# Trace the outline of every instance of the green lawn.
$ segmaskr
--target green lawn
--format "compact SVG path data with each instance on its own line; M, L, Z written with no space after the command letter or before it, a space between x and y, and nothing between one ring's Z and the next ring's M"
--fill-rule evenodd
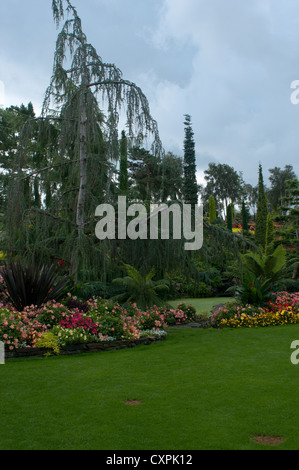
M282 436L286 441L274 448L299 450L299 408L298 403L299 367L290 362L290 343L299 338L299 325L288 326L248 329L225 329L221 330L178 328L169 332L167 340L148 346L139 346L135 348L78 355L43 358L12 359L0 366L0 450L74 449L121 450L270 449L254 442L250 438L256 434ZM125 400L141 400L139 405L127 406Z
M170 301L167 302L174 307L175 307L179 304L177 303L183 302L187 304L192 304L196 309L198 314L199 313L208 311L212 311L211 310L215 305L229 302L234 301L235 299L231 297L213 297L209 298L189 298Z

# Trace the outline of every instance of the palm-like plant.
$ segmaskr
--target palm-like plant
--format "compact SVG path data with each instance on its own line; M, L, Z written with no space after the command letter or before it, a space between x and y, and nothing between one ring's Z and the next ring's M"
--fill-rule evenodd
M148 274L142 275L137 269L130 265L124 263L124 267L128 273L126 277L113 279L113 282L121 285L126 288L125 292L114 297L111 299L123 303L136 303L139 308L144 309L154 305L161 306L166 304L160 299L159 294L169 289L168 285L168 281L163 279L155 281L153 279L155 275L155 270L153 267Z
M262 306L266 304L271 298L271 285L269 279L265 279L261 276L255 277L252 273L248 272L242 282L235 290L234 294L236 298L241 301L244 305L249 304L253 305Z
M282 276L286 265L286 252L282 245L280 245L270 254L249 252L241 256L242 268L239 273L243 272L244 276L241 281L241 285L237 287L235 293L236 297L244 303L250 303L256 305L262 305L268 301L274 285Z
M246 271L250 271L252 273L257 277L261 276L268 279L272 282L276 281L281 275L286 264L286 251L281 244L271 254L267 254L254 252L249 252L242 256L242 260Z
M50 300L60 300L66 293L72 289L72 282L70 276L60 277L54 264L50 266L24 265L19 262L9 261L0 271L4 281L4 285L0 285L0 289L5 293L9 300L18 311L22 311L24 307L33 305L40 306L44 303Z

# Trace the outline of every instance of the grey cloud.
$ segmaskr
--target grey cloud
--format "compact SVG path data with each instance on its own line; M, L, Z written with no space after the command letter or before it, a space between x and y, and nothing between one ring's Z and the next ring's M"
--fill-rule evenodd
M226 162L242 173L252 185L257 182L257 168L260 161L265 169L292 164L298 175L299 106L290 103L291 82L299 78L298 54L299 34L299 5L297 0L252 0L248 2L233 0L156 0L147 1L132 0L74 0L88 38L105 62L114 62L124 73L124 77L137 83L147 95L153 117L157 120L165 149L183 155L183 114L191 114L196 143L198 170L203 171L210 161ZM0 80L4 81L9 105L32 100L39 107L50 78L57 30L51 16L51 2L36 0L1 2L0 13Z

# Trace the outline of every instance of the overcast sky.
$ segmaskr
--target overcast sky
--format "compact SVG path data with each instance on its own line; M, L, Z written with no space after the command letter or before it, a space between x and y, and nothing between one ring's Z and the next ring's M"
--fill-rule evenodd
M104 62L114 63L122 70L124 78L132 81L142 88L149 101L152 116L157 120L161 138L165 149L183 157L184 114L191 114L194 134L199 182L209 162L226 163L242 173L246 182L256 185L259 162L263 167L265 183L268 184L268 169L277 166L282 168L287 164L293 165L295 172L299 175L299 105L291 102L291 83L299 78L299 0L73 0L89 42L94 46ZM37 115L39 115L45 91L51 77L56 37L58 32L52 18L51 0L0 0L0 105L6 107L32 101Z

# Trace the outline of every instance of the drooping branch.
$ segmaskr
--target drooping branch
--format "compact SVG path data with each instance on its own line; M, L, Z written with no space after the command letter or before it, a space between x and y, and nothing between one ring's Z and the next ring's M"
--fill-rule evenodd
M21 178L19 178L19 181L25 180L37 174L39 174L45 171L47 171L51 169L62 167L62 166L72 164L79 161L79 159L75 159L77 160L70 160L66 162L63 162L59 164L51 165L47 167L37 170Z
M68 219L64 219L55 215L44 210L39 209L35 207L29 209L25 212L36 212L46 217L48 217L52 218L52 219L60 222L69 224L75 226L75 223Z

